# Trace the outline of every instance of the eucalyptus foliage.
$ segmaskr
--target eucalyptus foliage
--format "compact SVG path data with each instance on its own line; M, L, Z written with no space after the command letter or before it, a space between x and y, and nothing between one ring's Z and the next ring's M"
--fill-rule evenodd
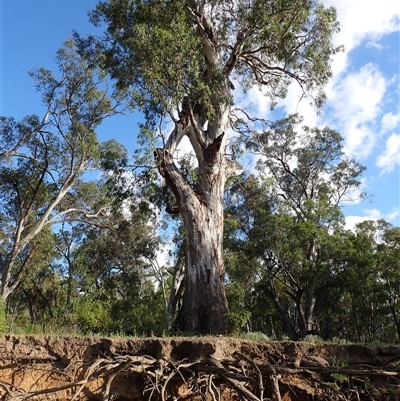
M336 263L333 258L341 241L344 218L339 204L358 192L361 185L360 176L365 168L354 160L346 158L343 153L342 137L336 132L328 128L323 129L302 127L300 118L295 115L279 121L247 144L260 157L257 168L261 177L249 179L241 186L232 186L229 214L229 243L235 252L251 268L245 278L253 278L252 287L265 294L271 301L280 319L284 331L294 340L320 330L315 316L315 309L318 302L322 302L320 289L325 286Z
M179 327L184 331L223 333L225 329L225 317L228 311L224 290L223 229L223 197L226 180L240 168L232 157L227 157L228 133L231 128L250 136L256 134L245 119L262 122L265 116L250 117L248 112L234 113L234 88L242 92L258 86L273 105L276 99L285 97L290 83L296 81L303 96L309 96L317 107L321 106L325 98L323 89L331 74L331 59L341 48L332 44L332 35L339 29L334 8L326 8L315 0L241 0L237 1L171 0L109 0L99 2L89 16L96 27L103 30L100 35L83 38L76 34L75 39L81 52L91 64L98 65L111 76L115 83L115 95L143 113L146 119L140 130L139 144L144 152L140 161L150 162L148 157L153 151L155 164L170 190L167 199L169 213L180 213L185 231L186 256L185 283L182 308L178 316ZM189 139L195 158L196 174L188 174L187 163L177 163L179 145L185 136ZM234 150L236 145L233 141L231 145Z
M106 87L100 88L99 81L103 76L102 71L89 68L88 64L77 52L71 39L58 51L56 60L59 68L59 78L44 67L30 73L36 88L41 95L45 113L42 119L35 115L25 117L20 123L9 117L1 117L0 125L0 294L4 300L14 291L21 281L26 271L30 269L41 250L42 237L49 228L68 219L85 221L106 212L109 201L104 199L95 205L90 202L90 187L84 174L91 171L101 169L101 162L106 156L96 134L95 130L105 117L116 114L116 106L107 95Z

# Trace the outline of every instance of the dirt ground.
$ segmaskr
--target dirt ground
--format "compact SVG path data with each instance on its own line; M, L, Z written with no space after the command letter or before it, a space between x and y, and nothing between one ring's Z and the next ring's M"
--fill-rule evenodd
M281 342L255 341L221 337L165 338L132 339L128 338L82 338L39 336L17 336L7 335L0 338L0 399L5 401L30 400L130 401L155 400L169 401L178 400L209 401L246 400L256 401L371 400L400 401L400 346L345 345L296 342Z

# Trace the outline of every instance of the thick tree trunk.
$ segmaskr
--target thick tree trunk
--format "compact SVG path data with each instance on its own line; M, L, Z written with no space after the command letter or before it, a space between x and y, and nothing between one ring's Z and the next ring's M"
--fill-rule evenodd
M182 215L184 222L187 247L186 252L186 264L185 287L183 305L178 317L178 326L180 330L206 334L223 334L225 330L225 315L227 311L227 303L224 288L224 277L225 273L222 242L223 228L223 217L222 202L218 199L211 208L204 204L195 210L183 210ZM220 183L215 183L215 192L221 192Z
M205 334L223 334L225 330L225 316L228 310L224 289L223 228L224 221L223 208L223 197L227 175L231 167L230 162L225 158L226 134L229 127L232 85L229 79L229 74L236 61L236 56L226 66L221 57L212 22L204 12L204 2L188 0L188 6L197 24L197 32L201 40L206 68L205 82L213 92L206 103L196 97L186 96L182 99L182 105L179 115L179 121L175 121L175 128L162 149L157 149L155 153L158 169L175 196L185 229L186 243L185 289L183 295L183 304L178 316L178 327L183 331ZM173 157L178 145L185 135L189 138L198 163L198 177L195 188L175 166Z
M307 286L305 294L306 296L306 301L304 319L304 325L302 335L303 337L308 334L318 334L318 330L316 330L314 319L314 312L316 301L315 290L316 286L316 282L315 277L311 277L307 282ZM311 272L316 271L316 265L318 258L317 244L315 239L311 242L308 258L312 267Z
M306 330L306 334L317 334L319 330L316 330L314 319L314 311L316 302L315 289L316 284L314 279L313 279L308 283L308 287L306 293L307 298L306 301L305 324Z
M277 310L281 320L282 324L282 330L289 336L290 340L295 341L297 341L300 337L296 330L296 329L292 321L280 303L278 298L276 296L274 297L271 293L271 298Z
M222 152L225 139L223 133L196 150L199 162L197 187L193 188L187 180L179 171L174 163L172 155L165 149L157 149L155 153L156 161L160 172L175 195L184 226L186 239L185 262L185 287L183 295L183 304L178 316L178 328L183 331L205 334L223 334L225 330L225 315L228 310L224 287L223 230L224 219L223 212L223 197L226 178L227 162Z

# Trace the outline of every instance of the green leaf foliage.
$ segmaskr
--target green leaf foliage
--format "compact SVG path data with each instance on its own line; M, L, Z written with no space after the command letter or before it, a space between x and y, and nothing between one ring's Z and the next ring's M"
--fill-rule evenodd
M101 71L90 68L87 62L78 53L73 42L70 38L58 52L56 59L59 69L59 76L46 69L42 68L29 72L35 83L35 88L41 93L45 114L41 120L36 116L28 116L17 123L13 118L1 117L0 124L0 220L0 237L4 239L1 243L0 266L0 293L5 300L17 286L32 263L41 236L57 223L64 221L67 217L71 220L86 220L105 210L107 203L104 198L96 204L90 202L90 190L96 187L88 183L88 175L91 171L100 169L105 155L98 140L95 130L105 118L116 113L118 105L113 103L107 95L106 81L99 85L99 80L102 75ZM108 155L109 163L112 158Z
M153 0L149 1L133 0L111 0L99 2L89 16L96 27L104 27L103 36L83 38L76 34L75 39L82 51L91 62L99 64L115 80L119 95L127 96L133 107L139 107L145 114L151 126L164 114L172 116L187 96L205 111L208 117L215 117L220 104L231 100L224 89L230 75L246 89L256 85L264 88L264 93L271 99L286 96L288 83L296 80L304 93L312 96L319 108L325 99L323 88L331 75L331 58L341 48L332 44L332 35L339 30L335 8L325 8L316 0L257 0L228 3L224 1L213 1L206 5L202 2L178 0ZM209 43L213 48L215 65L210 66L208 50Z
M150 121L153 114L163 114L177 106L185 95L195 87L200 85L199 75L202 69L202 62L199 39L195 34L195 30L185 1L180 0L162 1L157 0L144 2L128 0L100 2L91 14L91 21L97 26L105 24L107 28L101 48L105 68L111 71L111 76L116 80L118 89L123 91L131 89L130 94L133 106L138 106L146 113ZM114 43L109 48L106 43Z
M327 128L319 129L298 126L302 121L295 115L271 125L270 129L261 134L247 146L264 157L258 162L259 178L251 177L231 187L227 213L226 245L232 253L226 267L231 278L242 285L251 285L245 292L250 293L252 288L263 291L275 308L284 329L293 340L319 329L314 314L315 306L323 299L318 297L322 288L328 289L333 266L340 261L341 255L338 250L342 243L343 219L339 203L352 190L357 189L360 185L359 177L363 169L361 165L344 157L342 150L342 139L339 134ZM240 258L242 269L236 269L235 258ZM246 281L242 281L236 270L242 271ZM339 260L332 259L339 256Z

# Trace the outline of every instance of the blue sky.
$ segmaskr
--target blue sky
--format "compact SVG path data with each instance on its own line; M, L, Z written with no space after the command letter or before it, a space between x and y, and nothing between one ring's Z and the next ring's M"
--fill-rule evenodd
M317 116L307 101L298 103L299 92L296 86L291 87L288 97L279 104L279 113L285 114L297 111L304 116L307 125L328 126L338 131L345 139L345 149L348 156L355 158L368 168L363 177L363 188L371 197L362 202L344 206L349 227L366 218L383 218L395 225L400 226L400 135L399 120L400 108L399 59L400 55L399 32L400 8L396 0L382 0L378 2L370 0L323 0L324 5L336 7L342 31L334 37L334 42L345 46L345 52L336 57L333 64L334 75L327 89L328 101L321 116ZM73 30L83 34L93 31L93 27L88 21L87 12L95 6L97 0L9 0L0 2L1 25L0 30L0 115L12 116L19 120L28 114L42 114L40 95L36 93L32 82L27 73L31 69L43 67L55 70L54 55ZM131 152L134 147L138 116L113 117L99 128L100 140L115 138L126 146ZM266 117L268 105L264 97L255 90L248 93L249 98Z

